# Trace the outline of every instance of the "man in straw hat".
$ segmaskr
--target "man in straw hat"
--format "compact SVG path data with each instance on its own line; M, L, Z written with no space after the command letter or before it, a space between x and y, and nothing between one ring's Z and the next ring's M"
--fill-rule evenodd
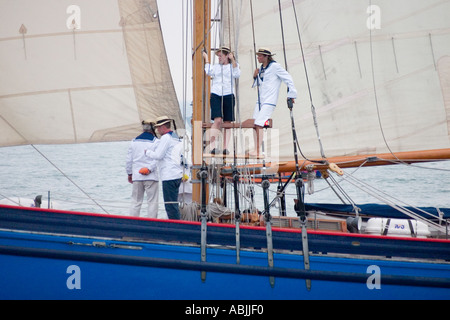
M216 142L218 133L222 128L222 122L230 122L235 121L235 114L234 110L235 106L235 79L240 78L240 68L234 56L229 47L223 46L216 51L216 55L218 56L219 64L212 65L209 63L208 54L203 51L203 57L205 61L205 71L208 76L212 78L212 83L210 100L211 114L211 118L214 122L211 128L212 134L210 141L211 154L215 154L222 153L221 148ZM228 132L225 132L223 153L227 155Z
M126 169L129 183L132 183L132 203L130 211L130 216L139 217L144 197L144 192L147 196L147 200L148 206L146 218L157 218L158 210L159 178L157 168L157 161L149 158L145 156L145 150L155 150L159 141L155 136L151 120L142 120L143 133L133 139L128 150L126 165Z
M180 214L178 202L178 194L183 174L183 168L181 164L181 158L182 144L178 136L172 129L171 123L173 119L169 119L166 115L162 117L159 117L154 125L160 136L160 141L155 150L149 149L145 152L146 156L152 159L159 160L160 176L163 186L163 194L166 212L169 219L180 220Z
M254 86L258 86L258 100L255 107L253 117L256 130L256 143L255 150L250 152L250 156L254 156L258 155L262 142L263 128L267 120L270 119L275 109L278 99L281 82L284 82L288 88L287 98L291 100L293 104L297 96L297 92L291 75L278 63L273 58L274 54L268 49L262 48L258 50L257 55L258 62L261 63L261 67L254 72Z

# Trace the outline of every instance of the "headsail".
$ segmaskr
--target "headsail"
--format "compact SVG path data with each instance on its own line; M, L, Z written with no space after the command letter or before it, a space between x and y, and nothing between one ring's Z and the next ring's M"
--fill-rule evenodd
M292 74L299 94L294 110L299 140L303 153L309 158L320 158L321 154L312 115L310 98L301 51L303 47L311 93L312 103L315 109L322 143L327 157L443 149L448 156L450 145L450 22L447 14L450 10L450 1L395 1L381 0L376 2L353 0L337 1L323 0L317 1L259 0L255 1L233 1L232 16L223 20L225 24L234 18L236 37L230 41L238 55L242 73L240 81L240 102L242 119L251 118L257 92L251 90L254 65L253 40L257 47L268 47L278 54L274 58L284 66L283 47L279 7L280 3L283 22L288 71ZM286 95L281 94L277 108L273 115L274 125L280 132L275 137L290 137L289 112L285 100ZM288 139L278 139L280 161L293 160L292 141ZM255 40L252 34L252 22L255 27ZM282 86L281 93L285 93L286 86Z
M139 121L167 114L175 119L178 127L183 127L181 116L168 64L160 25L156 0L102 0L96 1L80 0L75 3L67 0L56 1L0 0L0 67L2 74L0 81L0 146L25 144L72 143L105 141L131 139L140 131Z

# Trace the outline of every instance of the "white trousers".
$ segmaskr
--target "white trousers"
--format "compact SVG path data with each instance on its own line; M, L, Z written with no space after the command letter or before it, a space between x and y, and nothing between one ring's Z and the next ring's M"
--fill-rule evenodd
M270 119L276 107L277 106L266 104L262 104L260 109L259 103L257 102L255 106L253 115L254 123L254 124L259 126L262 127L265 125L266 121Z
M157 218L158 214L158 207L159 185L159 181L153 181L150 180L146 181L133 181L132 188L132 203L130 211L130 215L134 217L139 217L141 209L145 193L147 196L147 201L148 207L147 214L142 216L146 218Z

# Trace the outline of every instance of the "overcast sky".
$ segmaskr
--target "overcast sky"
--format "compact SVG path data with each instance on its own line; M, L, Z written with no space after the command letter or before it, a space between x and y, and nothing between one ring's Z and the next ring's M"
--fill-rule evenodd
M161 26L162 26L164 39L168 57L171 68L172 75L177 93L178 99L181 104L182 100L183 78L182 67L183 56L182 53L183 43L182 26L183 16L182 12L183 2L187 3L190 1L180 0L157 0L159 10ZM191 71L189 70L187 99L189 104L192 99ZM191 47L190 43L188 47L189 53L188 63L190 61Z

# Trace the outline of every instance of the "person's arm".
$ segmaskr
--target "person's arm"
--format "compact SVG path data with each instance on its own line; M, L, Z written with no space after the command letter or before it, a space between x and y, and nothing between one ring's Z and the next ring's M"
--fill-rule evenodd
M150 160L148 168L151 172L155 172L157 170L158 160L151 158L150 159ZM147 149L154 152L157 148L160 142L160 139L156 139L156 137L152 145L151 149Z
M240 68L238 63L237 65L236 61L234 64L233 62L232 74L233 78L237 79L240 78L241 73Z
M166 152L170 145L170 138L171 140L170 134L164 134L160 139L158 144L155 149L156 150L146 150L145 152L146 156L151 158L155 160L162 160L164 157Z
M231 61L232 67L232 74L234 78L239 78L240 76L240 71L239 64L237 62L233 53L229 53L228 57Z
M258 68L256 69L255 69L253 77L254 78L254 82L252 86L252 88L257 87L255 86L259 86L261 79L260 80L259 75L260 69Z
M205 62L205 66L204 66L206 74L211 77L214 76L214 69L212 65L209 62L208 54L205 52L203 52L203 57Z
M287 98L294 99L298 98L297 97L297 91L294 84L293 80L290 74L278 64L277 67L277 76L287 85L288 89L288 91Z
M208 63L209 59L208 55L204 50L202 54L205 61L205 64L209 64L209 61Z

